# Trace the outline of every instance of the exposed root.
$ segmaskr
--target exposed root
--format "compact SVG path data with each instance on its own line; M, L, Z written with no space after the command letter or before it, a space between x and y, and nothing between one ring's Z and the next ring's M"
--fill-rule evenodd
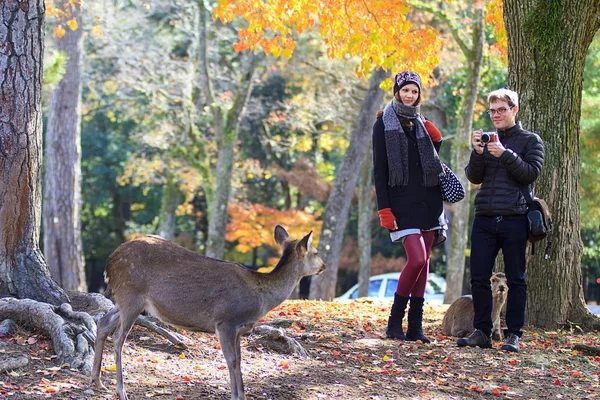
M264 325L258 325L252 331L252 333L259 336L255 341L266 349L279 353L288 354L295 354L305 358L309 356L309 354L298 341L286 335L282 329Z
M80 311L84 311L93 316L95 322L115 306L107 297L97 293L69 292L73 309ZM171 332L161 327L149 317L139 315L135 323L137 325L142 326L162 336L171 342L176 347L180 349L186 349L187 347L183 342L186 338L175 332Z
M600 348L597 347L580 344L575 344L573 347L574 350L577 350L583 352L587 354L598 355L600 355Z
M0 372L9 371L17 369L22 368L28 365L29 361L29 355L23 351L22 347L6 342L0 342Z
M93 348L88 341L95 338L96 326L92 319L87 314L73 311L69 305L65 303L59 307L29 299L1 298L0 303L0 319L10 318L20 324L43 332L51 338L59 362L68 364L72 368L78 369L86 373L90 373L93 359Z

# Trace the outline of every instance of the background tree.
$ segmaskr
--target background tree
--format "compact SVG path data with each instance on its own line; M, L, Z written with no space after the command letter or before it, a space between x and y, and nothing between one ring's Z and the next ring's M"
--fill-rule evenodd
M66 20L67 30L60 25L55 31L55 51L63 52L67 60L65 73L57 87L51 91L49 106L45 142L45 163L43 211L43 234L44 254L52 277L66 290L87 291L81 233L81 89L83 34L81 27L81 6L78 0L65 3L67 9L62 9L63 1L55 6L62 11L61 17Z
M208 14L203 1L197 1L200 9L200 46L199 61L200 65L199 84L204 97L205 103L212 115L214 133L217 145L217 160L212 172L214 185L211 195L209 213L209 224L206 247L206 256L218 258L223 258L225 243L225 233L227 221L227 214L231 189L231 182L233 166L235 159L240 123L254 85L255 74L258 64L258 57L251 53L243 53L236 63L237 67L234 75L238 80L233 89L233 101L230 107L224 110L216 102L214 72L209 68L208 57L208 35L207 22Z
M538 251L531 258L528 269L529 298L527 310L528 322L533 325L552 329L572 324L588 328L598 328L600 323L585 306L583 298L581 268L582 243L580 233L580 159L579 146L583 72L589 45L600 26L600 0L572 1L504 0L504 19L508 40L509 86L520 94L520 117L526 129L539 133L544 141L546 154L545 164L537 184L536 194L547 201L551 208L555 226L552 236L553 244L549 260L544 260L543 251Z

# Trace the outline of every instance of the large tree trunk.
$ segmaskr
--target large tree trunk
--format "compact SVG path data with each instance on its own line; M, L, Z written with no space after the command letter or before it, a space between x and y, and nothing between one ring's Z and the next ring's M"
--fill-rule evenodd
M465 252L468 241L468 227L470 212L470 186L465 174L464 168L468 163L471 152L471 139L474 108L479 92L481 67L483 60L483 49L485 36L484 25L485 0L476 9L473 23L472 42L470 50L465 55L468 65L468 71L466 85L466 94L464 98L458 124L457 140L455 140L456 160L454 167L457 176L465 188L465 199L455 204L452 217L450 252L448 259L447 274L446 280L447 284L443 302L449 304L462 295L465 266Z
M368 296L369 288L369 282L371 275L371 243L373 214L374 210L372 196L372 175L373 171L372 158L372 151L367 151L366 158L362 168L359 185L358 230L358 237L359 259L360 263L358 279L359 286L358 293L358 297L364 297Z
M241 60L240 65L242 69L241 79L235 94L235 100L231 108L224 114L220 107L215 104L215 98L211 81L212 77L208 65L207 11L202 1L198 1L200 12L199 58L201 71L199 84L205 99L205 103L209 105L213 119L213 126L217 140L218 153L216 165L213 172L214 183L212 189L209 210L209 223L206 247L206 255L215 258L222 258L224 253L226 228L233 167L240 123L254 85L254 77L259 59L252 53L247 53L249 60Z
M44 39L44 2L40 0L30 0L22 2L3 1L0 11L0 117L0 295L34 299L57 305L67 301L67 296L51 277L38 247L41 210L42 111L41 103Z
M369 146L372 130L372 126L376 113L381 107L384 93L379 86L381 82L389 77L390 73L379 68L372 75L369 87L365 95L356 124L353 130L349 146L345 154L340 167L329 199L327 208L325 212L319 244L319 252L328 269L322 275L312 277L309 299L332 300L335 296L339 257L348 215L348 212L363 162L367 152L372 150Z
M584 64L589 45L599 26L600 0L549 0L504 0L504 18L508 40L509 72L509 86L520 94L520 111L518 116L523 122L524 128L540 134L544 141L546 154L544 169L536 185L536 195L546 200L551 209L554 222L554 230L551 235L553 244L549 260L544 260L543 242L537 244L535 255L531 257L528 267L529 296L527 310L528 324L549 329L554 329L573 323L585 328L600 327L598 320L585 307L581 282L581 267L582 243L580 235L580 205L579 178L580 168L579 145L579 132Z
M48 116L45 146L45 178L43 208L43 233L44 253L52 277L66 290L87 291L82 245L80 215L81 205L81 80L82 63L81 58L83 41L79 1L75 5L74 15L80 27L74 31L69 29L63 37L56 40L56 49L65 53L68 58L66 72L58 86L51 93ZM62 7L62 1L57 7Z

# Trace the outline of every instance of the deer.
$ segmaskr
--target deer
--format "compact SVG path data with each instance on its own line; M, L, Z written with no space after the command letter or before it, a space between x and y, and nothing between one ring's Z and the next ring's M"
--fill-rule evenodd
M474 311L473 300L471 295L466 295L458 298L451 304L443 318L442 325L442 334L450 336L463 337L470 335L475 329L473 325ZM506 301L508 292L507 280L504 273L497 272L493 274L490 280L491 284L493 305L492 312L492 319L493 323L492 336L493 340L502 340L502 332L500 320L501 312Z
M107 390L101 382L101 368L104 345L109 334L113 333L116 374L116 390L120 400L128 400L124 386L122 372L122 348L127 336L139 314L144 310L167 324L189 331L216 333L229 371L232 400L244 400L245 396L241 369L240 336L251 331L259 319L287 299L302 277L320 274L327 268L312 245L312 231L300 240L291 240L286 230L278 224L274 231L274 239L283 250L282 256L273 271L267 274L260 273L239 264L203 256L158 236L145 236L128 241L118 247L108 259L104 278L110 286L116 306L98 321L91 383L98 389Z

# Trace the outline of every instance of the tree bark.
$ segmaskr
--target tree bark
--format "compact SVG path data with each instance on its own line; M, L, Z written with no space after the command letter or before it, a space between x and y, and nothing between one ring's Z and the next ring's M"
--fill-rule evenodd
M181 190L180 192L178 179L167 172L167 181L164 186L164 191L163 191L161 208L159 218L159 235L169 240L174 240L177 226L176 223L176 211L182 199Z
M52 277L66 290L87 291L82 244L80 215L81 205L81 84L83 39L80 8L80 2L74 4L74 17L80 27L75 30L68 29L63 37L56 40L56 49L65 53L68 58L66 72L58 86L51 93L48 115L45 143L45 178L43 208L44 244L44 254ZM62 1L57 7L62 7Z
M444 299L444 304L449 304L462 295L465 266L465 253L468 241L470 206L470 186L465 174L464 168L468 163L471 152L472 123L475 104L477 100L479 91L481 70L483 59L483 49L485 36L484 21L485 0L477 6L474 17L471 47L465 55L468 67L466 86L466 94L464 98L458 124L457 138L455 142L456 160L454 171L465 189L465 199L455 204L451 226L452 233L448 261L446 280L447 284Z
M520 108L518 117L523 121L524 128L539 134L544 141L546 154L544 167L536 185L536 195L546 200L551 209L555 227L552 233L552 248L549 260L544 260L543 242L537 244L535 255L531 257L528 266L528 276L529 296L527 308L527 319L529 324L548 329L555 329L571 324L577 324L584 329L598 329L600 322L585 306L581 281L581 267L582 243L580 235L580 205L579 178L580 174L579 139L583 73L588 48L599 27L600 0L552 0L548 1L530 0L505 0L504 5L504 18L508 40L509 74L509 86L520 94Z
M44 2L40 0L31 0L20 2L3 2L0 8L0 244L0 296L10 296L33 299L57 305L68 300L66 294L52 279L38 246L41 210L42 113L41 103L44 39Z
M349 146L345 154L338 172L325 212L318 250L321 257L327 266L327 270L321 275L312 277L309 298L331 300L335 297L339 257L350 206L363 163L367 152L371 151L369 144L372 134L372 126L376 113L381 107L384 93L379 86L381 82L389 77L390 73L379 68L372 75L369 87L365 95L356 124L353 130Z
M367 151L366 158L362 168L359 185L358 230L359 263L360 261L358 280L359 286L358 293L358 297L364 297L368 296L369 288L369 282L371 275L371 250L372 224L374 207L371 195L372 189L372 175L373 171L372 156L372 151Z

